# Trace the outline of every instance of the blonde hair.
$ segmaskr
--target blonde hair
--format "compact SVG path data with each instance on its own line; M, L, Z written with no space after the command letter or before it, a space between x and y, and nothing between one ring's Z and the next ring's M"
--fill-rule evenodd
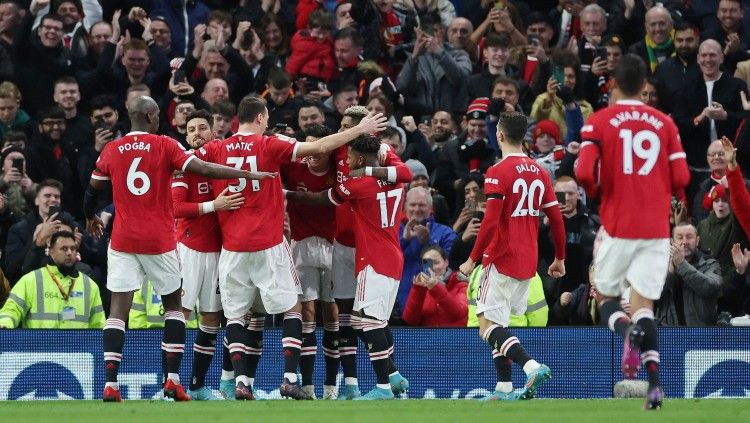
M22 98L21 93L17 86L11 82L7 81L0 83L0 98L6 98L15 99L19 104Z

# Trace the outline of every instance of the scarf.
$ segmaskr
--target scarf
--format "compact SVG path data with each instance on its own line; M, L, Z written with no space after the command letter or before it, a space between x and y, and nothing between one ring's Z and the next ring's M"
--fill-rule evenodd
M675 55L673 47L673 39L671 34L670 38L660 44L656 44L650 35L646 35L645 41L646 45L647 52L649 60L649 65L652 73L654 72L659 63L657 53L662 53L670 51L668 50L673 50L670 57Z

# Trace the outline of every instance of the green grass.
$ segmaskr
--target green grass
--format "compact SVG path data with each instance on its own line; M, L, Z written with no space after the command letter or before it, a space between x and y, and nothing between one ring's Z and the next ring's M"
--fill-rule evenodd
M292 422L356 423L363 422L396 423L436 422L503 423L550 421L559 422L595 422L600 423L656 421L671 422L750 422L750 400L667 400L664 409L658 412L645 412L640 410L642 400L546 400L542 399L525 402L505 403L486 403L464 400L401 400L386 402L301 402L287 401L166 403L153 401L128 401L122 404L103 403L96 401L58 401L0 402L1 421L10 423L37 422L81 423L94 422L112 423L129 422L219 423Z

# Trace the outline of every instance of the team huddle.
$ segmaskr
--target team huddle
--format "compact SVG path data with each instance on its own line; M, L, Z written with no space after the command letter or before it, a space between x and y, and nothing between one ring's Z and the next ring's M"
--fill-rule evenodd
M220 390L226 398L250 400L261 350L265 314L283 314L282 337L284 367L279 394L293 399L315 399L313 376L316 351L316 303L322 308L325 366L324 399L387 400L408 391L409 384L395 366L393 337L387 323L395 302L403 266L399 236L405 184L411 181L411 171L375 135L387 126L385 118L356 105L346 110L337 134L322 125L306 129L304 142L278 135L267 135L268 113L264 100L248 95L238 106L238 133L224 140L213 140L211 114L199 110L188 116L187 139L193 151L187 152L172 138L157 135L159 108L150 97L138 97L128 104L133 132L106 145L99 157L83 202L88 232L97 237L105 229L95 210L100 193L111 183L116 215L108 255L108 287L112 293L112 307L103 335L106 380L103 401L122 401L117 379L124 343L125 322L134 294L147 278L164 301L165 322L162 346L164 396L178 401L217 399L203 381L213 356L222 314L226 322ZM671 194L687 186L689 174L676 128L669 117L634 100L645 80L645 64L635 56L624 56L615 72L614 104L593 115L582 130L583 145L575 173L589 194L601 197L602 230L594 263L594 282L600 295L602 322L624 337L623 372L632 379L643 362L649 373L648 410L661 408L663 395L658 376L659 355L652 309L666 277L669 248L668 214ZM551 369L531 358L518 339L507 330L510 315L525 312L530 281L537 269L537 232L542 213L550 220L556 256L547 273L556 278L565 275L565 227L549 175L524 153L523 140L528 124L522 113L502 113L497 124L497 138L504 157L486 173L487 210L473 249L460 271L467 276L481 262L483 276L477 299L480 335L491 347L498 380L490 400L533 399L540 385L551 377ZM185 315L198 310L201 323L195 340L192 378L187 391L180 382L179 369L185 345ZM355 354L360 337L366 344L377 382L365 395L359 392ZM527 383L514 391L510 374L513 361L524 369ZM651 206L648 219L627 214L627 205L642 203L645 197ZM625 314L618 300L629 285L634 313ZM291 246L284 236L285 210L289 213ZM340 365L344 375L344 387L335 386Z

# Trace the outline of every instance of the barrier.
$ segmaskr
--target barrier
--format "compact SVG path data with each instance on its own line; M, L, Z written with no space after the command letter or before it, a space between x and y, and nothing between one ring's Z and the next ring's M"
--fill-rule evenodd
M55 399L100 399L104 382L101 331L0 330L0 400ZM750 328L663 328L659 331L661 350L661 375L667 397L750 397ZM480 340L474 329L429 329L403 328L394 330L396 361L401 371L411 382L410 398L476 398L486 394L495 386L495 371L491 360L489 347ZM605 328L544 328L513 330L534 358L549 365L553 371L553 379L541 388L538 396L557 398L611 398L614 384L621 378L619 368L621 342ZM123 362L120 369L120 382L127 399L146 399L155 397L160 391L160 351L161 331L127 331ZM266 330L263 352L256 381L257 395L261 398L278 398L278 386L282 372L281 332L277 329ZM358 360L361 389L369 389L375 384L374 375L364 349L360 346ZM188 331L186 352L181 370L182 379L189 382L194 331ZM209 371L208 385L217 389L221 360L218 352ZM318 350L315 384L322 391L323 356ZM514 384L519 387L524 381L523 372L514 365Z

